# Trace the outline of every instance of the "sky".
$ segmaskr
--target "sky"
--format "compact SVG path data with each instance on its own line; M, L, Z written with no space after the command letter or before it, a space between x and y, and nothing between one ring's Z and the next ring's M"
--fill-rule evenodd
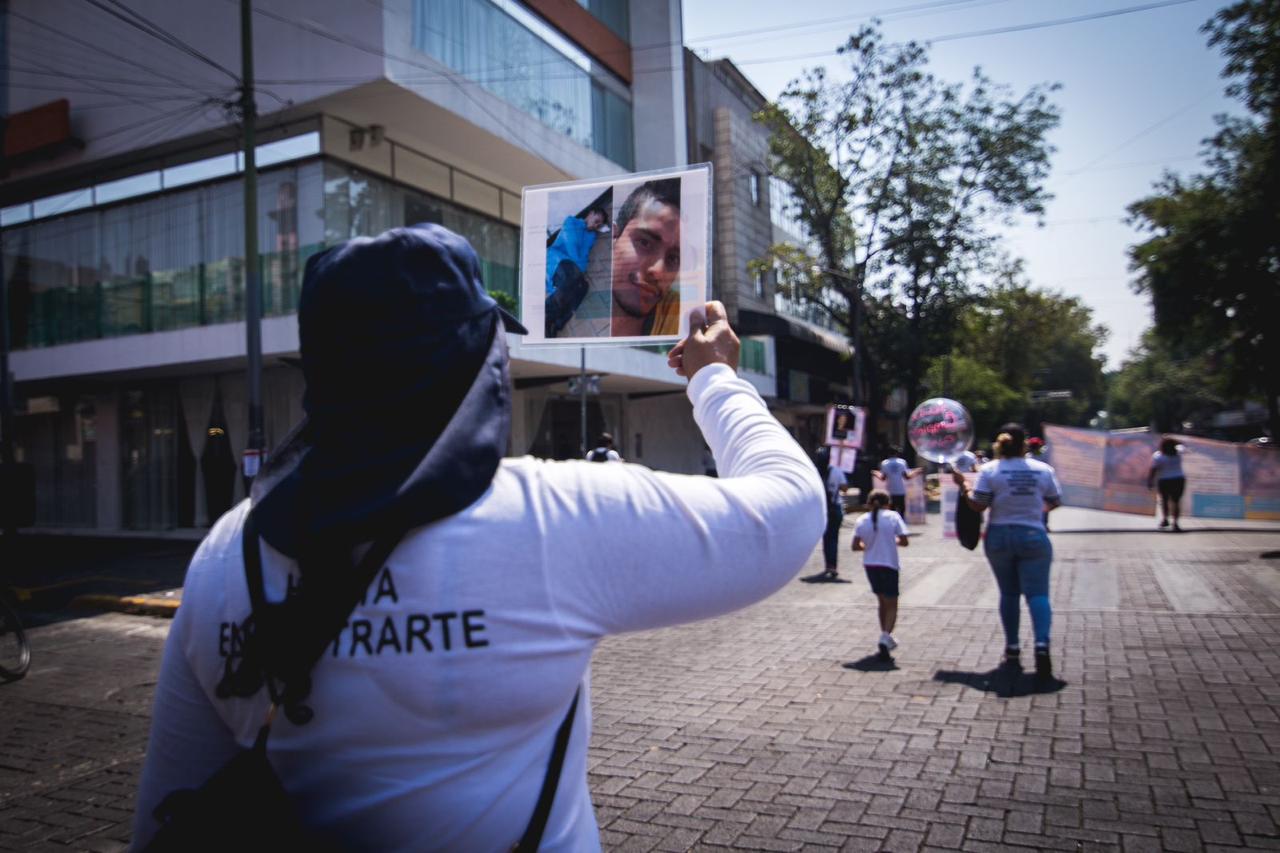
M1111 333L1102 351L1109 369L1118 369L1151 321L1149 302L1132 291L1127 251L1142 235L1124 222L1127 205L1148 195L1166 169L1185 174L1199 169L1203 141L1215 131L1214 115L1241 109L1223 94L1222 55L1208 47L1200 27L1227 3L1222 0L1192 0L1165 7L1044 28L960 38L943 37L1149 5L1153 0L916 0L790 0L785 4L760 0L684 0L684 43L705 59L730 58L767 98L774 98L805 68L820 65L847 80L847 69L834 49L869 17L880 16L886 40L930 42L930 71L946 82L967 81L975 65L1019 94L1037 83L1058 83L1063 87L1052 96L1062 113L1061 124L1048 138L1056 149L1046 187L1055 197L1047 205L1043 228L1027 217L1005 232L1005 251L1024 260L1031 285L1081 298Z

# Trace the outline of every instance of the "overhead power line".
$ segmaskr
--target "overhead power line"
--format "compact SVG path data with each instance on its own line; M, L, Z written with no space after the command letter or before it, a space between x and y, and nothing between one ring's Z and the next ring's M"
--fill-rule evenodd
M233 72L192 46L117 0L86 0L89 4L136 29L223 73L238 83L239 79Z
M1141 5L1077 16L969 32L952 34L930 38L928 42L933 43L1009 33L1059 26L1130 14L1145 11L1196 2L1201 0L1163 0Z

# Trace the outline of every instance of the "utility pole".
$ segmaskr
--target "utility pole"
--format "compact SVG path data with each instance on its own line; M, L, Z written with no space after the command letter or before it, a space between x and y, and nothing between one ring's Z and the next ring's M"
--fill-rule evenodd
M7 545L16 533L16 475L14 463L13 434L14 415L13 410L13 391L9 363L11 341L8 308L9 287L8 280L4 275L3 234L0 232L0 470L3 474L0 478L0 510L3 514L3 534Z
M262 358L261 339L261 315L262 299L258 252L257 180L255 149L256 105L254 95L252 20L251 0L240 0L242 52L241 108L244 137L245 308L247 356L248 436L242 469L246 480L246 489L256 475L264 450L263 416L261 393Z

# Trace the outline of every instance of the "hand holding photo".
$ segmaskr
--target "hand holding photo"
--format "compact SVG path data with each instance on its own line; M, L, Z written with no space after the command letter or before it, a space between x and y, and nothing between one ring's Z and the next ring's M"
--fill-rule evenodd
M679 340L687 331L687 310L705 301L709 280L709 209L710 167L704 165L673 171L527 188L524 193L522 241L522 315L532 332L523 342L580 344L612 342L651 343Z

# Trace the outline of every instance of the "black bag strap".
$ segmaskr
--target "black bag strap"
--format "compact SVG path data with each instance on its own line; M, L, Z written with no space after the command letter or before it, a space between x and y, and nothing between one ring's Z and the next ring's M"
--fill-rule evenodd
M345 598L327 612L319 615L320 621L314 635L310 638L313 645L308 660L312 667L323 651L343 629L356 605L362 598L370 584L403 537L403 532L399 531L376 539L351 573ZM245 516L242 534L242 547L253 621L260 623L269 605L266 599L259 534L252 509ZM283 706L288 716L296 722L304 722L311 717L310 709L290 702L291 697L282 695L271 672L263 672L264 678L273 706ZM268 717L255 746L265 747L265 738L273 717L273 712Z
M581 692L579 687L564 718L559 727L538 800L533 814L522 838L513 848L514 853L535 853L539 847L552 807L567 750L569 739Z

